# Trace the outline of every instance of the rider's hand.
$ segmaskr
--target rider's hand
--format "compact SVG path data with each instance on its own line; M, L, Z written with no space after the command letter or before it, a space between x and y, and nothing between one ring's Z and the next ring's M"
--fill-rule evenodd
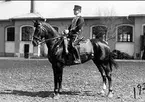
M64 33L67 34L69 33L69 30L65 29L67 30L64 30Z

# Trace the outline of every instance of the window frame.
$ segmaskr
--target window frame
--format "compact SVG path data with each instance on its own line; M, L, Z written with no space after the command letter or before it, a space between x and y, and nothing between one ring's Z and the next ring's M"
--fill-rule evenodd
M100 26L106 27L107 29L107 26L105 25L93 25L89 28L91 28L90 32L91 30L90 39L93 39L93 27Z
M130 24L122 24L116 27L116 36L117 34L116 38L116 42L126 42L131 43L129 42L134 42L134 26ZM118 38L119 34L118 36L118 28L122 26L127 26L132 27L132 41L119 41Z
M32 40L26 41L22 40L22 29L23 27L27 27L28 26L33 28L34 31L36 29L31 25L22 25L20 28L20 41L26 42L30 42ZM33 31L33 33L34 33L34 32ZM32 35L33 35L33 34L32 33Z
M142 24L142 34L140 35L144 35L143 32L144 34L144 30L145 24Z
M5 41L10 42L14 42L15 40L15 26L8 26L6 27L5 40ZM7 35L8 31L8 28L12 28L13 27L14 29L14 40L12 41L8 41L8 33Z

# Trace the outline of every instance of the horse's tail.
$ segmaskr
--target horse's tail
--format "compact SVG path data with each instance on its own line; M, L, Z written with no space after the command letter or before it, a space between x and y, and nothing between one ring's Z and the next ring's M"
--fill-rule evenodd
M113 54L114 53L110 52L109 57L109 65L112 71L112 66L114 66L117 70L118 66L118 65L113 56Z

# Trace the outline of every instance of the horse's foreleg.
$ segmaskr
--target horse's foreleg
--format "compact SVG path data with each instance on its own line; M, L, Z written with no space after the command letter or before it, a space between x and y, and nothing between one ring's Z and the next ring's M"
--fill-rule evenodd
M103 86L101 92L101 93L104 97L105 94L106 86L106 76L105 72L103 68L103 66L97 66L99 70L99 71L101 74L103 81Z
M58 94L58 88L59 82L58 84L59 79L58 74L58 69L56 65L52 65L54 77L54 94Z
M63 67L60 71L59 76L59 85L58 88L59 86L58 91L60 94L62 87L62 83L63 71Z
M58 71L56 67L53 67L54 79L54 93L52 97L55 99L59 99L60 95L58 94L60 93L59 90L60 92L59 85L59 75Z
M63 67L60 63L56 63L53 67L54 77L54 92L55 94L59 94L60 92L61 87L62 89L62 81L63 71Z
M54 76L54 93L57 94L58 94L58 76L55 70L53 70Z

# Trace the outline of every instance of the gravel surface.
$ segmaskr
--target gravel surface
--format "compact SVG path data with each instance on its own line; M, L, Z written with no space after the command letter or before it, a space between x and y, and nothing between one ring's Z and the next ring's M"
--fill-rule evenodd
M64 68L63 81L62 86L63 84L63 89L59 99L54 99L52 98L53 92L53 74L52 69L50 63L46 60L22 60L24 59L14 60L0 59L0 102L145 102L145 90L143 90L141 95L138 94L137 84L141 83L145 83L145 62L139 61L141 62L134 62L128 61L123 62L119 61L119 68L113 70L113 79L114 97L112 98L103 97L97 93L101 90L102 84L102 78L95 65L90 61L84 64L67 67ZM136 99L134 99L134 94L133 90L134 86L136 89Z

